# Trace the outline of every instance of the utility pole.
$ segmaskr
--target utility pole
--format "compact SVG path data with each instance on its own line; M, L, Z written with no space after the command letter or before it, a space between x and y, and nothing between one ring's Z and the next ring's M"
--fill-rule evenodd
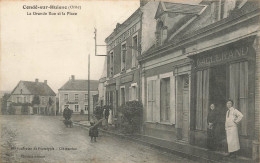
M89 53L88 60L88 121L90 121L90 55Z

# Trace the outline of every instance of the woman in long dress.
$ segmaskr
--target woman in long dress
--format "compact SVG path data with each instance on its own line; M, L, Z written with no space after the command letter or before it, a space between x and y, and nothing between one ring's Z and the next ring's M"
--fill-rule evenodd
M112 124L112 110L110 108L109 113L108 120L108 124Z
M228 152L229 152L228 156L232 157L236 157L236 154L237 152L240 148L238 130L238 124L242 119L243 117L242 113L238 111L238 110L233 107L233 102L232 100L228 100L227 102L227 106L228 110L226 114L225 128L227 137Z

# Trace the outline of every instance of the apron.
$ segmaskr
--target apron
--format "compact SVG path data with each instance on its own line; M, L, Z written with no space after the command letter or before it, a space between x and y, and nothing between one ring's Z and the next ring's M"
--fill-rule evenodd
M227 138L228 150L228 152L234 152L240 149L239 139L238 132L237 124L234 121L234 120L236 117L234 113L236 111L233 109L232 108L229 112L229 117L228 114L228 110L226 114L226 119L225 126Z

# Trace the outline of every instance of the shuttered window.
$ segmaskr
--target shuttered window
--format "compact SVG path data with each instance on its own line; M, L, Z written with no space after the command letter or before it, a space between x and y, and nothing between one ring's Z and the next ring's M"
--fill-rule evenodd
M207 115L209 99L209 69L205 69L207 70L202 70L197 72L197 94L196 112L196 129L201 130L206 130L207 128Z
M156 100L155 102L156 98L156 80L152 80L148 81L148 101L147 116L147 121L153 121L155 120L153 113L155 111L156 107Z
M243 115L244 116L241 122L241 129L240 127L241 132L239 132L243 135L247 135L248 131L247 123L248 109L247 111L248 105L248 62L246 61L242 62L236 63L230 65L229 70L230 68L230 81L229 86L230 84L229 91L229 95L232 100L233 98L234 104L234 108L238 109Z

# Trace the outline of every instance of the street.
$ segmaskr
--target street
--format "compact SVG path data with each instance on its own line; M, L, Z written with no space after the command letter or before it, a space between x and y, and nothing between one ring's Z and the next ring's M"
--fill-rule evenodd
M195 162L167 153L163 153L158 150L140 144L114 137L103 135L98 136L96 143L91 143L88 134L88 130L79 126L75 126L72 128L66 128L62 121L61 117L50 116L26 115L15 115L5 116L1 115L1 162L125 162L133 163L138 162L145 162L149 163L156 162Z

